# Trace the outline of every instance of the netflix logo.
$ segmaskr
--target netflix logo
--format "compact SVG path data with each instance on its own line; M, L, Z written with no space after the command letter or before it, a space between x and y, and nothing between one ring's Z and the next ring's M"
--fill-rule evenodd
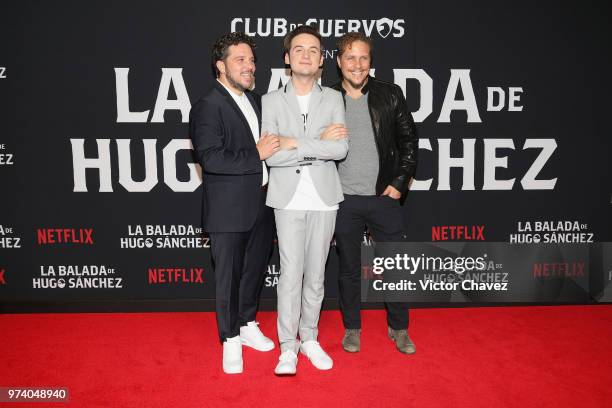
M585 277L585 262L563 262L561 263L535 263L533 266L533 278L543 279L566 278L572 278Z
M0 285L6 285L5 274L5 269L1 267L0 268Z
M90 228L81 228L77 229L71 228L47 228L43 229L37 229L37 241L38 245L63 244L77 244L94 245L93 236L94 229Z
M464 225L448 225L446 226L432 226L432 241L485 241L484 229L485 225L474 225L470 226Z
M163 268L148 268L148 282L150 285L169 284L204 284L204 268L192 268L170 267L165 267Z

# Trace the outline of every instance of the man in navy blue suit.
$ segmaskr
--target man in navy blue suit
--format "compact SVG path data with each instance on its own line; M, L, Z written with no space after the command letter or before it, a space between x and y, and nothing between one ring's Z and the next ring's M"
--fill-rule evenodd
M241 373L243 369L242 344L261 351L273 350L275 344L261 332L255 319L259 295L273 240L273 214L271 208L265 206L268 175L264 160L279 149L279 137L265 134L260 137L261 121L260 97L248 90L253 87L255 67L254 42L246 34L236 32L221 36L212 47L212 66L216 76L213 87L192 107L190 115L190 133L196 156L203 169L203 226L210 236L213 261L215 265L216 295L216 312L219 335L223 345L223 370L227 373Z

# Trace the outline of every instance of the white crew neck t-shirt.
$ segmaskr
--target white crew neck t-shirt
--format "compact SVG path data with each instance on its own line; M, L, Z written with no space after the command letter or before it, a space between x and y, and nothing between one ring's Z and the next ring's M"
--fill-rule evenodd
M284 209L287 210L299 210L322 211L334 211L340 207L336 204L330 207L324 203L317 192L309 171L309 166L300 166L300 179L293 197ZM311 93L304 95L296 95L303 119L304 127L306 126L306 122L308 115L308 106L310 99Z

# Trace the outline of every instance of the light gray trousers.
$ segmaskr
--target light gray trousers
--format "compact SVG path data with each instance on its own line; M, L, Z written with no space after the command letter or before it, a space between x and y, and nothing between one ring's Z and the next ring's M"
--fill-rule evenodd
M278 312L277 329L282 352L292 349L297 353L299 349L298 333L301 341L316 340L318 333L318 324L321 307L324 295L324 288L325 266L330 247L330 243L334 230L337 211L307 211L275 209L275 214L280 260L280 274L277 289L277 306Z

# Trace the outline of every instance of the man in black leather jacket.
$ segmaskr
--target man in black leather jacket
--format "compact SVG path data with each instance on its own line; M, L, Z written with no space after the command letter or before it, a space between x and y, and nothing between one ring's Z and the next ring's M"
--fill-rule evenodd
M338 168L345 198L338 211L336 227L336 242L340 263L339 281L340 303L345 331L343 346L347 352L356 352L360 350L361 321L360 316L360 245L365 225L376 242L399 242L405 240L401 207L404 203L410 182L416 171L418 148L418 140L414 123L400 86L369 76L372 46L371 39L360 33L346 33L339 39L337 60L343 80L332 87L343 94L346 110L346 121L350 137L348 154ZM415 353L415 347L408 335L408 305L401 302L386 302L388 333L399 351L408 354Z

